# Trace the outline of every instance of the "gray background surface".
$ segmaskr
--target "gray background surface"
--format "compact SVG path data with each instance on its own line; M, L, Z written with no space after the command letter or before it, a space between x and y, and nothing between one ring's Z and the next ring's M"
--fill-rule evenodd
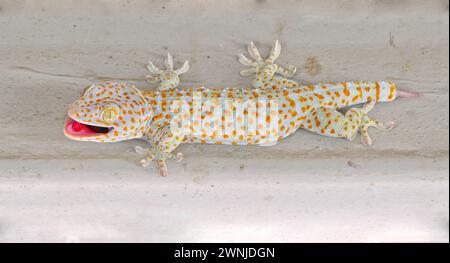
M99 241L318 241L421 241L448 242L449 150L449 52L448 1L431 0L365 1L359 0L247 1L0 1L0 199L0 241L68 242ZM367 149L357 139L353 142L323 137L301 130L273 147L242 147L207 145L182 145L179 150L187 156L182 163L169 163L169 178L159 178L157 170L136 165L140 157L132 152L132 146L143 143L135 141L107 144L81 143L66 139L62 132L67 107L88 84L108 80L126 80L145 90L155 87L144 82L145 64L150 59L160 66L166 53L170 50L179 66L185 60L191 60L191 71L181 77L183 82L190 85L239 86L250 85L251 79L238 76L242 67L237 61L237 53L246 52L246 44L252 39L264 55L277 38L284 46L278 64L295 64L300 70L294 78L303 83L352 80L394 80L402 88L422 92L421 98L377 105L371 116L384 120L395 120L399 126L391 132L372 131L375 145Z

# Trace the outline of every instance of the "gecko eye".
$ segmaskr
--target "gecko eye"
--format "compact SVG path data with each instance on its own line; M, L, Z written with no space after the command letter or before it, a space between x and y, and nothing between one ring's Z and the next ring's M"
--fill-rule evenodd
M111 107L107 107L101 112L101 116L100 114L102 120L108 122L113 122L117 119L118 115L118 111L115 108Z

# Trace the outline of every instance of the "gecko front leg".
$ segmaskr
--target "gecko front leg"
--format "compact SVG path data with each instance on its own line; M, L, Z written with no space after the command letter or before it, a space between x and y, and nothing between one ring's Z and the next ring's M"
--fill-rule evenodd
M152 144L152 147L147 149L139 146L135 146L135 151L139 154L147 156L139 162L144 168L151 164L152 161L157 161L159 168L161 176L168 176L168 168L167 170L166 160L175 160L179 162L183 159L184 155L181 153L173 153L174 150L180 145L184 138L183 134L179 134L178 130L173 130L169 124L163 126L152 129L147 137L148 141Z

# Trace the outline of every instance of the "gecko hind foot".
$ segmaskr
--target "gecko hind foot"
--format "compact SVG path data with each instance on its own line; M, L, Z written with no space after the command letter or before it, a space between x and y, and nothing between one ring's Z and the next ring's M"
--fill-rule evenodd
M371 101L360 109L352 109L349 111L358 112L360 115L361 121L360 128L361 140L364 145L370 146L374 143L373 142L372 138L370 137L368 129L371 127L386 131L392 130L395 126L395 122L391 121L384 123L380 121L372 119L372 118L368 116L368 114L374 107L376 102L375 101ZM352 119L351 115L353 114L351 112L349 115L350 119Z
M365 126L361 126L361 131L360 129L361 136L361 140L364 145L370 146L374 143L370 136L368 130L369 127L374 127L381 130L387 131L392 130L395 126L395 122L391 121L384 123L381 122L376 120L370 119L369 117L365 117L368 119L365 124L362 124Z

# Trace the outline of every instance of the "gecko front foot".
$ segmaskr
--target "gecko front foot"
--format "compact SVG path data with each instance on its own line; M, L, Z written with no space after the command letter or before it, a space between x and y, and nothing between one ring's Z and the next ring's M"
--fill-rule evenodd
M144 148L139 146L135 146L135 152L146 157L139 162L141 166L146 167L150 165L152 161L156 160L158 164L161 176L167 176L168 174L167 166L165 161L168 159L170 160L174 160L178 162L182 161L184 157L184 154L180 152L175 154L173 153L160 153L156 152L153 148Z
M152 149L154 148L143 148L139 146L135 146L134 148L136 153L137 153L140 155L147 156L139 162L140 165L144 167L145 167L149 166L156 156L156 152Z
M168 176L168 171L166 161L167 159L174 160L178 162L182 161L184 155L181 153L174 154L170 153L171 154L167 154L166 157L159 158L157 161L158 163L160 174L160 175L164 177Z
M368 130L371 127L375 127L375 128L387 131L393 129L395 126L395 122L391 121L384 123L373 119L368 116L368 113L373 109L376 102L375 101L371 101L363 107L358 109L350 109L346 115L350 120L350 125L353 126L346 129L354 129L354 122L359 123L360 132L361 136L361 140L363 144L369 146L373 144L373 141L370 136ZM354 138L352 135L353 138L349 138L350 140Z
M174 153L168 153L170 154L165 154L165 156L160 158L157 160L159 168L160 174L160 175L164 177L168 176L168 171L166 161L167 159L172 160L174 160L178 162L182 161L182 160L184 156L182 153L172 154Z
M180 81L179 75L186 73L189 70L190 66L188 61L185 61L183 65L178 69L174 69L173 57L168 53L165 61L165 65L166 69L162 70L157 67L150 61L148 62L147 69L156 76L148 75L146 77L148 82L153 83L160 83L159 90L164 90L176 88L179 85Z
M250 67L240 71L241 76L249 76L256 73L265 71L269 74L278 73L285 77L289 78L293 76L296 71L296 67L291 65L286 69L274 63L279 56L281 52L281 45L277 39L267 59L263 59L260 54L258 50L255 46L253 42L250 42L248 49L249 54L254 60L248 58L242 54L239 54L239 62L245 66Z

